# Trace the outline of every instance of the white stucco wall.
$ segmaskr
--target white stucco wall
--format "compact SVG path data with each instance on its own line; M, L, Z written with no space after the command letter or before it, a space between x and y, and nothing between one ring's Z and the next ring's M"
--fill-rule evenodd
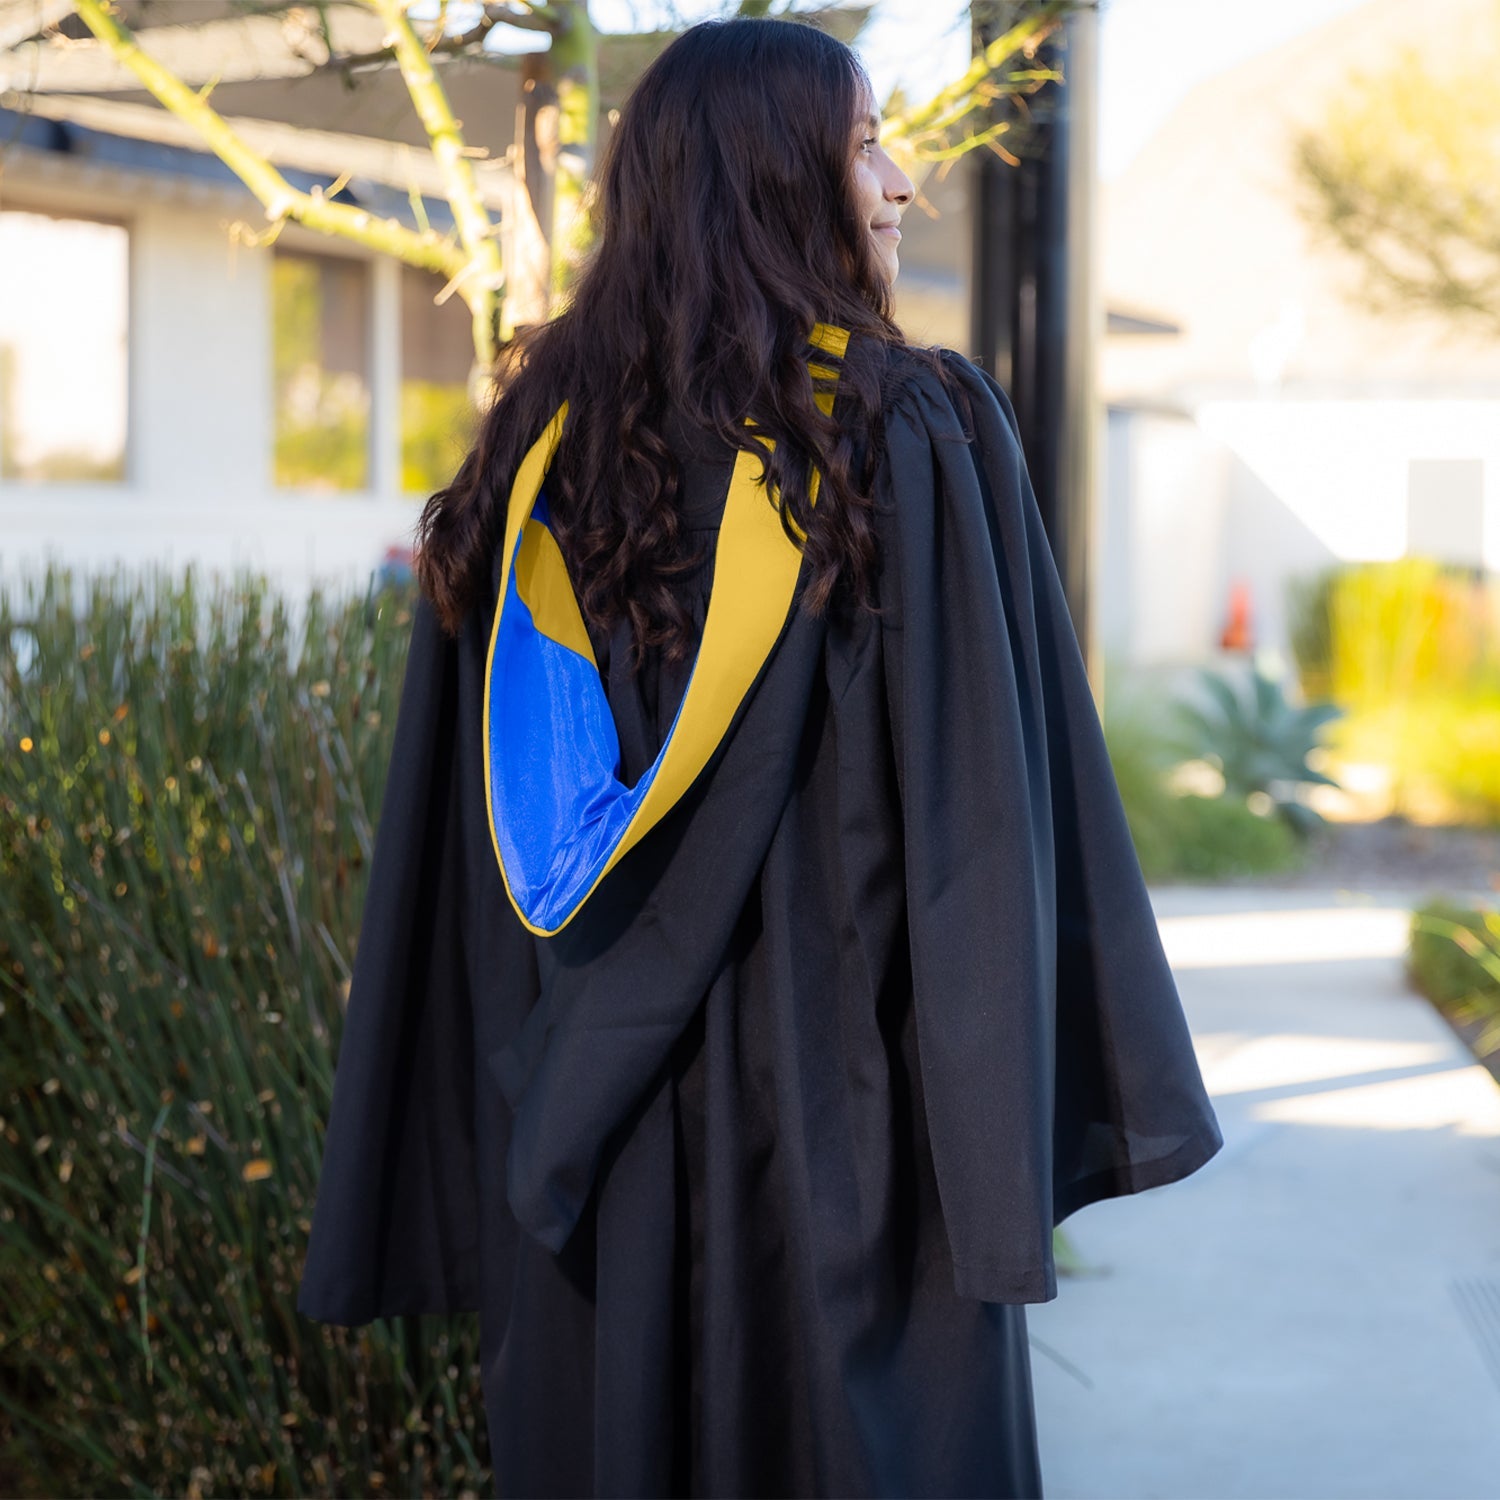
M1406 554L1410 509L1442 500L1426 460L1468 460L1455 478L1469 480L1477 465L1482 498L1478 545L1470 551L1462 541L1473 532L1438 515L1416 518L1421 534L1451 539L1448 548L1417 548L1444 561L1500 569L1500 399L1308 399L1269 397L1202 401L1188 415L1122 407L1111 412L1106 466L1100 612L1107 650L1144 666L1201 661L1216 653L1235 578L1250 583L1254 644L1289 655L1285 592L1288 579L1340 562L1393 559Z
M10 584L51 557L87 572L154 562L229 571L244 565L276 574L290 593L316 582L361 587L390 544L407 542L419 505L399 493L399 266L385 258L372 262L372 486L366 493L310 494L279 489L272 483L273 437L270 280L271 250L231 244L226 225L235 217L263 226L258 206L214 190L187 188L177 201L160 201L149 182L131 183L115 174L109 181L7 186L7 207L104 214L127 223L130 230L127 457L124 483L0 483L0 583ZM288 225L278 242L334 254L353 249Z
M1108 657L1141 665L1169 664L1201 660L1217 643L1224 601L1225 454L1220 446L1189 418L1154 411L1114 409L1110 414L1103 478L1103 525L1098 580L1102 644Z

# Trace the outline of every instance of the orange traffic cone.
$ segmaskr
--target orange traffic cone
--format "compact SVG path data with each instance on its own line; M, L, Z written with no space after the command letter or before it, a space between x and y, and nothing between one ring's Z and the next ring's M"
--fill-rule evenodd
M1248 580L1236 577L1231 584L1227 622L1219 640L1221 649L1247 652L1253 649L1254 641L1251 619L1251 594Z

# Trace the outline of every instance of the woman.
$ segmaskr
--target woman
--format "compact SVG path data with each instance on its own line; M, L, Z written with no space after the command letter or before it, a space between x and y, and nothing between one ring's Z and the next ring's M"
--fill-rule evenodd
M880 148L870 85L850 50L805 24L738 20L693 27L660 54L623 109L600 175L596 246L565 313L521 342L469 459L422 516L419 605L336 1083L300 1310L325 1321L479 1310L486 1410L500 1495L1040 1495L1024 1305L1056 1295L1051 1229L1081 1205L1186 1177L1221 1146L1116 792L1094 706L1003 390L959 356L907 347L888 310L909 181Z

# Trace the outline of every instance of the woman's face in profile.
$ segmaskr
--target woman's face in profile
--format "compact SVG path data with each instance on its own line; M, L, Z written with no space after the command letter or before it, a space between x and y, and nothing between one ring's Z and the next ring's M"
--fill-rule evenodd
M899 224L902 215L914 196L915 186L879 143L879 120L872 95L865 91L854 133L854 159L852 186L856 216L868 228L879 265L888 283L894 281L899 270L898 251L901 235Z

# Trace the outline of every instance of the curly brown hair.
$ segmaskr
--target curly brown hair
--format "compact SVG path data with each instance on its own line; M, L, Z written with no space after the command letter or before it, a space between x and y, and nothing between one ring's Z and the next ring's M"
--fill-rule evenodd
M550 516L587 620L603 629L628 614L637 660L649 644L679 658L692 648L687 614L672 579L694 563L677 509L679 467L662 434L672 408L736 448L764 453L789 535L803 534L808 567L802 605L820 612L839 586L868 606L876 555L869 488L888 351L906 343L891 316L890 293L852 199L851 176L857 131L872 96L864 70L850 48L808 23L738 19L695 25L669 45L647 69L622 109L601 167L594 207L595 242L564 312L514 339L497 362L494 399L452 484L429 497L417 528L416 577L447 631L455 635L490 583L509 490L521 458L565 399L569 412L548 489ZM840 421L819 411L807 370L809 333L819 321L851 331L840 382ZM821 475L816 507L808 495L814 469Z

